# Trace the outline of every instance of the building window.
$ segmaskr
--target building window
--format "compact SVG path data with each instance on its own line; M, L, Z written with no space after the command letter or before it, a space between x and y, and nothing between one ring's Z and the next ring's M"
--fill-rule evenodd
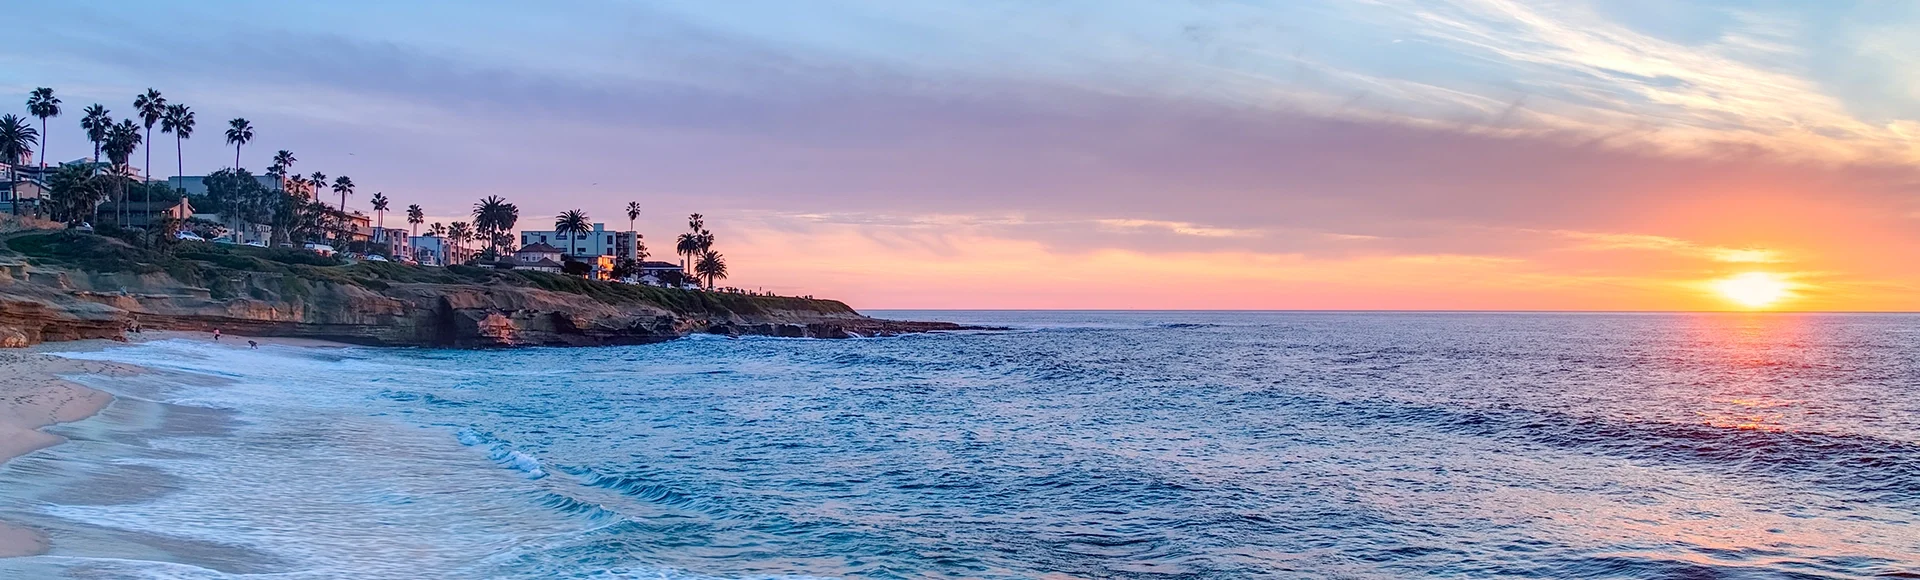
M606 244L611 247L614 243L614 238L611 234L607 238Z

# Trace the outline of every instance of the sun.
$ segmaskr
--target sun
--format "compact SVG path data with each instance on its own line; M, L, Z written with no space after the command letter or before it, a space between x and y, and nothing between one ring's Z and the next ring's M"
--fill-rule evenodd
M1766 272L1747 272L1712 281L1712 288L1724 298L1749 309L1758 309L1767 307L1792 296L1793 284L1777 274Z

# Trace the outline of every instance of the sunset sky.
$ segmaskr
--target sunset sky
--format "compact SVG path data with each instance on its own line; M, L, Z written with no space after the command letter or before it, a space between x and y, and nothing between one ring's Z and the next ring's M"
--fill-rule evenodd
M22 114L32 87L55 87L67 113L50 121L53 159L89 155L78 111L97 101L125 117L135 94L151 86L195 108L201 127L184 151L189 175L232 163L220 133L226 119L243 115L257 127L243 164L259 172L277 148L296 152L296 171L352 176L364 199L376 191L452 222L478 198L495 193L521 205L521 228L549 228L554 214L575 207L622 229L629 199L647 208L639 228L664 260L690 211L705 213L740 287L840 298L859 308L1401 309L1600 310L1739 309L1725 285L1759 273L1788 293L1768 307L1792 310L1920 310L1920 38L1920 3L1423 0L954 1L746 0L493 2L230 2L23 2L10 5L9 41L0 46L0 113ZM172 139L156 139L155 174L173 173Z

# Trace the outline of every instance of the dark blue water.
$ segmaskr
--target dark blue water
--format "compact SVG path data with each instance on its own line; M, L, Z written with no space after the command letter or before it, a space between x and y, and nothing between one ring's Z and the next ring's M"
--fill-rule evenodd
M54 555L0 562L0 571L196 577L259 574L293 577L482 577L1239 578L1243 577L1838 578L1920 574L1920 317L1851 315L1175 313L886 313L892 316L1015 326L1017 331L841 341L700 339L637 347L492 351L267 348L256 352L181 340L86 354L176 371L129 381L89 380L123 396L110 413L68 429L76 441L11 463L0 474L0 515L55 531ZM103 499L62 497L99 484L143 489Z

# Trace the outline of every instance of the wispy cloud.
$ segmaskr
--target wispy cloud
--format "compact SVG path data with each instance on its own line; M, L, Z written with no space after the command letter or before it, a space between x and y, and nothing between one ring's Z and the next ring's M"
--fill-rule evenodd
M1677 238L1643 234L1570 231L1554 231L1554 234L1581 242L1571 249L1591 251L1626 250L1658 251L1702 258L1722 263L1776 263L1786 261L1779 251L1762 248L1739 248L1705 245Z
M1099 219L1093 221L1098 225L1106 228L1118 230L1140 230L1145 229L1162 230L1182 235L1204 237L1256 237L1263 234L1257 230L1202 226L1188 222L1136 219Z

